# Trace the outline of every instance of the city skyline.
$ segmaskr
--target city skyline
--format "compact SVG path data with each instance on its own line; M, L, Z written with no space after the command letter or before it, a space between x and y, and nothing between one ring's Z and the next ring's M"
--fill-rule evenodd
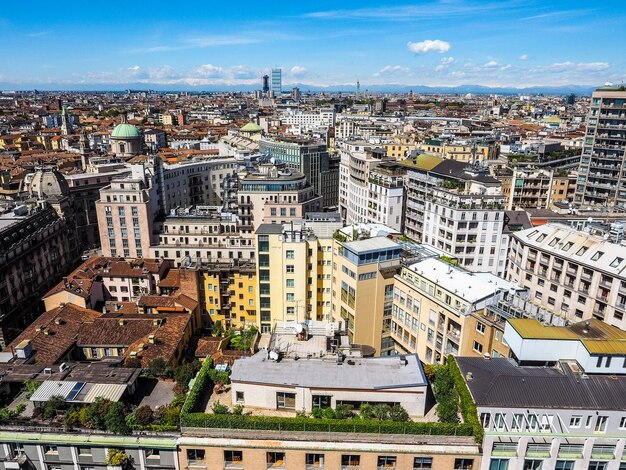
M626 64L620 56L619 26L625 19L616 0L598 6L580 2L553 2L549 6L538 2L464 2L453 0L380 5L373 2L345 2L341 8L330 2L317 2L314 6L270 3L261 8L247 2L221 5L219 9L205 11L200 4L170 11L165 4L153 3L127 8L100 9L71 1L55 6L54 10L35 8L25 11L10 3L0 15L0 29L5 39L4 63L0 68L0 88L68 88L90 85L102 89L123 87L126 83L180 87L261 87L261 77L275 67L282 67L284 87L298 83L318 88L354 86L358 79L364 90L368 85L441 86L478 85L493 87L515 87L587 85L622 82L626 74Z

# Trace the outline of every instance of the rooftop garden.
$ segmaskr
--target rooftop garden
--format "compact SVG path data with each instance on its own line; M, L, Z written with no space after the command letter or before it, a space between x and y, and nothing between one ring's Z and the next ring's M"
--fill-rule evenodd
M433 367L427 366L425 370L431 381L438 401L437 410L438 422L412 422L404 409L399 406L390 406L386 404L362 405L358 411L347 405L338 405L334 408L325 408L315 409L310 415L302 411L295 412L293 417L268 416L245 413L242 406L236 405L231 408L218 402L214 403L209 413L203 410L206 394L212 392L215 382L225 382L224 372L217 372L209 358L204 362L188 394L181 411L181 427L196 428L241 429L311 432L340 432L422 435L440 435L475 436L477 440L482 439L482 429L479 424L475 407L454 360L451 356L446 365Z

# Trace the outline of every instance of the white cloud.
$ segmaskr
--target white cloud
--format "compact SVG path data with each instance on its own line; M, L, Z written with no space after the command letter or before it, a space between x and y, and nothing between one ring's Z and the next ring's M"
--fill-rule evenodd
M435 67L435 71L441 71L445 69L449 66L456 62L456 59L453 57L444 57L446 58L442 58L438 65Z
M216 66L212 64L206 64L198 67L195 71L197 75L203 78L217 78L222 77L224 70L222 67Z
M611 66L606 62L575 63L570 61L563 62L559 62L551 64L538 66L530 70L534 72L550 72L554 73L573 72L591 72L602 71L607 69Z
M408 49L412 52L419 54L424 54L432 52L445 53L449 51L452 45L448 42L436 39L437 40L426 40L419 42L413 42L409 41L407 44Z
M297 66L293 66L290 70L291 75L295 77L299 77L304 75L307 73L307 69L304 67L296 65Z
M491 60L486 63L485 63L483 67L486 68L494 68L498 66L499 65L497 61Z
M527 54L522 54L519 58L520 61L527 61L529 57L528 56Z
M380 76L391 75L406 74L410 72L410 69L407 67L403 67L399 65L391 66L392 65L387 65L373 75L379 77Z

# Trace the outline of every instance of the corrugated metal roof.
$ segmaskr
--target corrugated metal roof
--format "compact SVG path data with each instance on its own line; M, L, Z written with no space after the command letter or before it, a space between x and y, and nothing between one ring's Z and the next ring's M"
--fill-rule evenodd
M53 396L60 396L64 399L72 390L77 383L73 381L44 381L40 386L33 394L29 400L33 402L46 402Z
M126 390L127 386L122 384L93 384L93 385L85 397L83 401L85 403L92 403L95 399L99 397L115 402L119 401L122 396Z
M501 358L493 358L489 359L470 357L455 358L475 402L479 406L514 408L542 408L565 409L608 410L623 411L626 407L626 376L592 375L586 376L573 372L565 362L558 367L518 366L509 359ZM468 373L471 373L471 379L467 381Z

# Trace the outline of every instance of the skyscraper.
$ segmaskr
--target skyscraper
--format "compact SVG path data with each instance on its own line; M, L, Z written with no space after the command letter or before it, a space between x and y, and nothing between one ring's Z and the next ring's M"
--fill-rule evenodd
M262 89L263 93L267 93L269 90L269 76L267 75L263 75L262 80Z
M598 89L593 93L590 107L583 151L580 161L578 183L576 189L575 202L587 206L601 205L610 209L626 210L626 180L622 174L622 169L626 163L626 145L624 141L626 137L626 88L622 86L606 86Z
M271 74L271 89L277 97L282 94L282 71L279 67L275 69L272 69Z

